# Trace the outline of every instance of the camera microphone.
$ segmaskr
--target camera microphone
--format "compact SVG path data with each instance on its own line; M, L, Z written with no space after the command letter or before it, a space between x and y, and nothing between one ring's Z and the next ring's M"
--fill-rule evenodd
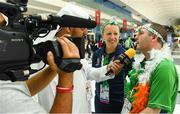
M92 28L96 27L96 22L90 19L85 19L77 17L67 15L63 15L62 17L62 21L60 25L60 27L71 27L86 28Z
M61 27L71 27L86 28L92 28L96 27L96 22L90 19L86 19L73 16L67 15L63 15L62 17L58 16L48 15L34 15L36 16L32 16L29 18L36 19L41 23L47 24L49 23L53 25L53 24L55 25L59 25Z
M123 64L128 65L131 61L131 59L135 56L136 52L133 48L129 48L128 50L123 53L119 55L118 60L120 60L120 63ZM113 72L111 68L105 75L107 76L111 74Z

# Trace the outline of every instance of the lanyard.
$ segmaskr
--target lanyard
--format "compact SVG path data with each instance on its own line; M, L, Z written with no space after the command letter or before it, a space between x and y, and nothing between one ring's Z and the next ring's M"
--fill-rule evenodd
M114 57L113 56L111 60L110 59L110 55L108 54L106 54L103 58L102 60L103 66L109 64L110 61L112 60L113 60ZM109 87L109 85L107 81L103 81L102 83L102 87Z

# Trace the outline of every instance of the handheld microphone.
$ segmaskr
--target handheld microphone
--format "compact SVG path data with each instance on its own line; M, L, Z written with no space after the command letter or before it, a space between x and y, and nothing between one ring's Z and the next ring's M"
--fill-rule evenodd
M118 60L120 60L120 63L123 64L128 65L133 57L135 56L136 52L133 48L129 48L128 50L123 53L119 55ZM113 72L111 68L105 75L107 76L111 74Z

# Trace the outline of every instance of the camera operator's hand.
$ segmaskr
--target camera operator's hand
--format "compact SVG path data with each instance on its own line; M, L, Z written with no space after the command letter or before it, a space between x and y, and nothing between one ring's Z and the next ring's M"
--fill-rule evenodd
M0 13L0 27L4 27L5 26L7 22L6 22L5 18L4 18L2 13Z
M53 106L51 110L51 112L55 113L57 112L68 113L72 112L72 98L73 80L73 73L71 72L69 73L64 71L60 69L59 69L54 60L54 57L52 52L48 52L47 60L52 70L57 72L59 76L59 81L57 87L58 88L62 88L62 90L58 91L57 89L57 91L55 99ZM57 39L57 40L61 45L63 53L63 58L80 58L79 52L77 47L71 41L66 38L68 36L66 35L65 35ZM66 89L70 90L71 91L66 92L63 90Z
M79 51L75 44L73 43L68 39L66 38L71 36L67 34L64 35L56 40L60 43L60 44L62 48L63 53L63 57L61 58L80 58ZM54 56L52 52L48 52L47 59L48 63L53 71L57 72L58 74L60 71L60 70L56 64L54 60Z
M68 39L69 36L70 38L70 35L68 34L66 34L57 39L58 41L61 45L63 53L63 58L80 58L79 51L75 44Z

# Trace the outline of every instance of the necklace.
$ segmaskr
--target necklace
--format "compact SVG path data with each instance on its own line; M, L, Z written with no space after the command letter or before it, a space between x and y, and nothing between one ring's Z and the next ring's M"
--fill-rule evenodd
M127 99L131 102L132 106L130 113L137 113L142 111L142 110L146 108L148 102L149 88L149 80L152 72L154 71L161 61L166 59L173 60L171 56L171 55L169 47L168 48L166 44L164 44L163 48L159 50L153 49L150 52L149 50L150 58L146 61L144 61L144 59L140 61L135 61L133 68L128 74L128 77L126 77L125 91L125 95Z

